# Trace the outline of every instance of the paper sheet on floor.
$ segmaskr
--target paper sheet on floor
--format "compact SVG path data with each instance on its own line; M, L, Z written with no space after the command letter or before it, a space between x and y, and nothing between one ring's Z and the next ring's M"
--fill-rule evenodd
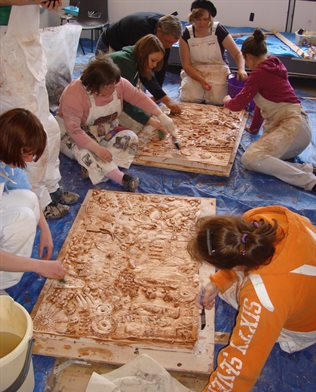
M193 392L184 386L170 375L163 367L149 356L144 354L142 354L121 367L111 372L101 375L94 372L91 377L87 387L86 392L171 392Z

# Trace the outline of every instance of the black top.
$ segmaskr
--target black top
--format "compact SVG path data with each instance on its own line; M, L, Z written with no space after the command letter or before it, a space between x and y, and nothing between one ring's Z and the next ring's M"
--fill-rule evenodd
M158 20L163 16L163 14L152 12L137 12L129 15L116 22L108 27L104 33L103 31L101 38L104 44L108 47L110 47L116 51L120 50L126 46L133 45L142 37L148 34L155 34ZM160 71L155 73L155 77L151 79L141 78L141 81L147 90L153 95L156 100L159 100L167 94L162 89L162 85L164 81L170 52L170 49L165 49L165 53L163 65Z

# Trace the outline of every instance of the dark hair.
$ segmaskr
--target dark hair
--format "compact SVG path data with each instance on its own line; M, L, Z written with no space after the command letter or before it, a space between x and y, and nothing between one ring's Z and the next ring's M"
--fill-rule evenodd
M46 133L41 123L37 117L28 110L20 108L16 108L3 113L0 117L0 160L6 164L13 165L20 168L25 168L26 164L23 158L23 153L30 153L34 154L34 161L37 161L41 156L45 148L47 138Z
M160 40L156 36L152 34L148 34L137 41L134 49L134 53L138 67L138 69L140 76L144 76L151 79L151 72L152 71L148 72L148 58L150 54L160 52L164 55L165 54L165 50ZM163 64L163 57L154 70L155 71L159 71Z
M156 28L158 29L159 28L161 32L161 34L166 35L172 35L177 41L180 37L182 32L182 28L181 23L177 17L173 15L166 15L158 19Z
M213 3L211 1L205 0L195 0L191 5L191 11L193 11L195 9L203 9L207 10L212 17L215 17L217 14L217 10Z
M261 30L260 29L256 29L253 34L253 35L249 37L243 42L242 46L241 51L243 55L248 54L258 57L267 53L267 48L265 40L265 36Z
M80 79L89 92L94 93L98 93L101 87L119 82L120 78L120 70L119 68L108 55L100 54L93 59L88 63L88 65L84 70L80 78Z
M263 264L268 264L275 251L276 233L278 226L276 222L272 225L263 220L248 222L241 217L227 216L219 216L200 219L197 224L197 235L190 243L188 249L191 255L195 258L204 260L220 269L230 269L237 266L244 266L248 269L253 269Z

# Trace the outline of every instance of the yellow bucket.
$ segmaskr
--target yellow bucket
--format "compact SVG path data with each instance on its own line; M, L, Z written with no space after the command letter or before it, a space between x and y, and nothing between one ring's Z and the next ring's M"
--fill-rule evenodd
M21 305L17 303L8 295L0 295L0 392L32 392L34 388L34 376L32 360L33 330L33 325L32 320L29 314Z

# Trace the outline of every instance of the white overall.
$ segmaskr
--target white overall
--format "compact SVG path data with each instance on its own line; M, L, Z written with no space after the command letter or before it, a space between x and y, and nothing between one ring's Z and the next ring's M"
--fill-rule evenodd
M227 290L219 295L223 300L238 310L239 306L238 300L241 288L244 286L249 279L252 283L260 302L265 308L271 312L275 311L263 281L260 275L253 273L246 277L242 271L236 271L237 275L237 281ZM283 351L290 353L302 350L316 343L316 331L304 332L291 331L283 328L277 341ZM303 275L316 276L316 266L302 265L301 267L289 272L291 273L295 273Z
M61 151L70 158L77 160L79 164L88 170L90 180L95 185L108 179L106 174L115 169L119 166L125 168L129 168L136 154L138 146L138 137L132 130L116 130L118 123L117 119L121 112L121 102L115 90L113 94L113 99L110 103L103 106L96 106L93 94L88 94L91 105L86 124L86 130L92 138L93 138L100 144L108 149L112 154L112 162L105 162L101 160L88 150L77 146L66 133L62 136L61 147ZM63 120L60 124L63 132L64 129Z
M292 158L298 155L307 147L311 140L311 130L306 115L302 110L300 104L280 103L275 103L266 99L257 93L254 99L256 104L261 110L261 114L264 120L264 133L257 141L253 143L243 155L241 160L246 169L263 173L274 176L285 182L310 191L316 184L316 178L313 173L313 168L311 164L292 163L284 160Z
M39 17L40 9L38 5L30 5L26 6L12 6L8 27L5 34L0 38L0 113L18 107L28 109L40 119L47 134L47 147L38 162L33 162L27 165L27 170L32 188L39 198L42 209L51 202L50 194L59 188L58 183L61 177L59 170L60 132L58 124L53 116L49 111L48 95L45 82L46 70L46 61L40 39L39 24Z
M217 37L215 33L218 23L219 22L214 22L209 36L203 37L194 37L193 29L192 25L187 27L191 37L188 40L188 44L190 51L190 56L192 65L204 78L212 87L210 91L204 90L200 83L188 76L184 70L181 71L180 100L188 102L204 102L217 105L222 105L224 96L227 95L227 78L230 72L229 68L223 59Z
M0 250L20 256L30 257L32 252L37 226L40 215L38 199L32 191L23 189L18 189L5 192L0 197ZM19 282L23 274L18 272L8 272L0 271L0 289L4 289L12 286Z

